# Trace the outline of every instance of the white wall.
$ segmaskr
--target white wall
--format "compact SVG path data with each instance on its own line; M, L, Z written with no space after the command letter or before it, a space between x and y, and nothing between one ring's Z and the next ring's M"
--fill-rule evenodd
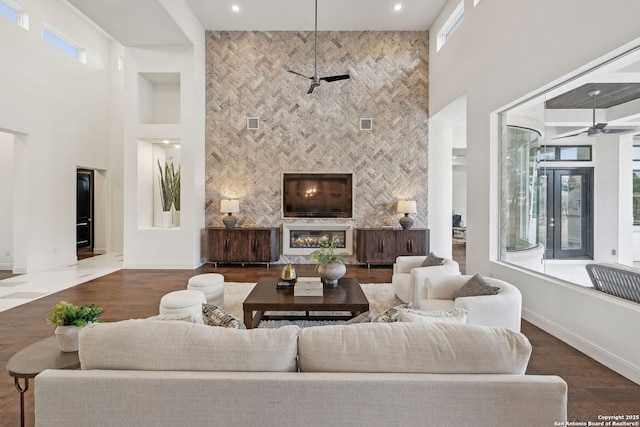
M0 270L11 270L13 266L13 183L14 136L0 131L0 199L3 203L0 203Z
M109 170L108 155L110 46L106 37L60 2L47 0L21 0L20 4L30 16L30 30L26 31L4 19L0 21L0 57L4 58L0 71L0 128L20 135L17 155L19 160L14 169L14 182L21 187L16 193L19 201L14 207L14 248L19 242L20 250L14 250L14 272L35 271L54 266L65 265L76 261L75 214L76 167L81 165L93 169ZM54 28L86 50L86 65L73 59L43 41L41 35L44 23Z
M202 265L201 243L204 226L204 163L205 65L205 32L184 2L160 0L164 7L171 13L192 42L193 46L141 48L125 48L125 73L124 170L124 181L130 184L124 187L124 268L171 268L192 269ZM138 198L148 185L140 185L138 140L157 138L179 139L181 143L180 155L181 177L181 203L180 226L168 229L140 227L139 215L149 216L149 212L138 205ZM148 98L150 87L139 77L139 73L180 73L179 112L180 123L168 124L148 124L149 107L139 104ZM159 117L175 116L175 106L169 106L170 111L158 111ZM140 87L141 79L144 87Z
M563 339L589 355L640 383L640 342L635 338L640 326L640 308L633 304L540 275L534 274L497 261L499 220L498 204L499 186L498 125L495 113L543 88L559 82L637 44L640 33L636 18L640 12L640 3L633 0L620 0L603 8L600 0L541 0L534 2L501 2L481 1L474 8L472 0L465 0L465 15L463 23L439 52L435 49L436 36L430 39L430 114L435 115L462 94L467 96L467 204L474 212L467 217L467 270L495 276L514 283L522 292L524 317ZM436 33L459 1L450 0L431 30Z

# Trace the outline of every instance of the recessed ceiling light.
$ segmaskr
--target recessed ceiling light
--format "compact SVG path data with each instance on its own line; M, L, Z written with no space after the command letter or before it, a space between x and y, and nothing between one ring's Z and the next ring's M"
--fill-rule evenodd
M236 4L232 5L232 10L237 13L238 12L240 11L240 7Z
M393 11L399 12L402 8L403 7L401 3L396 3L393 8L395 10Z
M162 141L164 144L169 144L170 142L170 141L166 139Z

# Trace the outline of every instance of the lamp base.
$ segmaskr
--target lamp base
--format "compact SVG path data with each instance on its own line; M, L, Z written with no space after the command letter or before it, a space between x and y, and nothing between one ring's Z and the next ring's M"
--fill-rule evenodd
M230 229L234 227L235 226L237 222L237 218L235 218L230 212L228 215L223 218L223 222L226 228Z
M406 215L400 219L399 222L402 228L404 229L408 229L412 228L414 224L414 220L408 214L404 214Z

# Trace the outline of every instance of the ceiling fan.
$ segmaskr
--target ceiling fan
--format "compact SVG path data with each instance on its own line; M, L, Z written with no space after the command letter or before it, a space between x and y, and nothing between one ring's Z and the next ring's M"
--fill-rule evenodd
M318 73L317 66L317 6L317 0L315 0L315 29L314 34L315 40L314 51L315 59L314 72L314 76L308 77L302 74L295 71L289 70L289 72L305 78L311 80L312 82L307 94L313 93L314 89L320 85L322 81L330 82L348 79L350 78L350 74L337 75L325 77L320 77Z
M595 121L596 107L596 96L600 94L601 90L593 90L587 93L592 97L593 101L593 113L592 126L587 129L567 135L556 137L551 139L559 139L576 136L585 133L589 136L595 136L601 134L614 134L625 133L630 132L636 130L631 128L605 128L609 123L597 123L597 125Z

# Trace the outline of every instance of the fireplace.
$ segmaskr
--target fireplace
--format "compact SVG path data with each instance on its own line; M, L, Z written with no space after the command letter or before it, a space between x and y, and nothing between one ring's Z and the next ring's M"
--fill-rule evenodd
M308 255L321 247L322 244L331 242L334 235L337 236L338 246L339 252L353 253L353 229L351 225L347 224L338 225L314 224L302 224L298 225L290 224L283 225L283 255Z

